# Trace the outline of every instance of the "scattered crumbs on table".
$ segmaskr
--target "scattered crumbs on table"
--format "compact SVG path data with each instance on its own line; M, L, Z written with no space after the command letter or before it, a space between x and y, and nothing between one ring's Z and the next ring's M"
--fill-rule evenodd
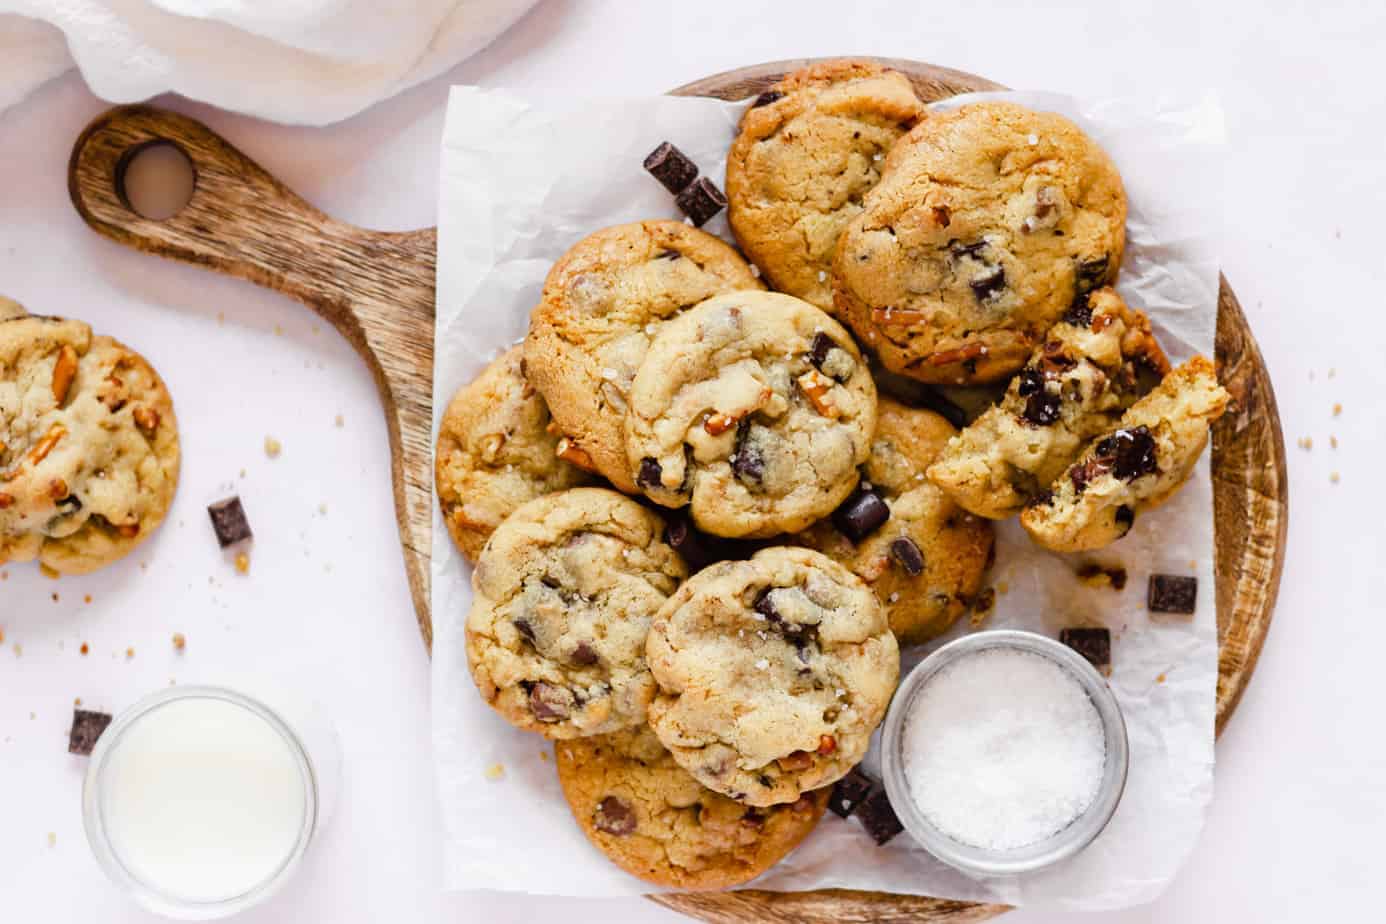
M1197 561L1192 559L1188 563L1188 567L1192 570L1197 570Z
M1157 676L1156 681L1157 684L1161 684L1165 683L1166 679L1166 673L1162 673Z
M53 580L57 580L61 574L46 563L40 563L40 573L45 577Z
M85 594L83 600L85 604L91 604L93 600L92 594Z
M1340 481L1340 475L1338 471L1334 471L1330 473L1329 479L1332 484L1338 484Z
M22 656L23 650L22 646L19 642L15 642L12 647L15 656L18 657Z
M995 585L995 589L998 594L1003 595L1007 594L1009 591L1009 583L1005 581L1000 581Z
M340 413L336 415L334 423L337 428L344 428L344 416Z
M273 327L273 332L275 336L282 336L284 332L283 327L279 324L274 324Z
M278 440L271 436L266 436L264 442L264 451L266 456L272 459L276 458L281 454L282 448L282 443Z
M172 644L175 651L182 653L186 647L186 638L183 633L175 632L172 636Z
M1330 444L1331 448L1336 449L1338 448L1338 440L1336 435L1330 435Z
M1341 403L1336 403L1333 405L1332 412L1334 417L1340 416L1342 412L1343 407Z
M546 750L541 750L539 753L539 757L541 761L546 762L549 760L549 752Z
M1305 436L1298 438L1297 442L1298 448L1305 450L1312 450L1312 437Z
M75 697L74 700L74 707L79 707L82 705L82 701L81 697Z
M497 781L503 779L505 772L504 766L500 763L494 763L487 767L485 771L485 775L488 780Z
M996 592L994 588L988 587L979 592L974 601L972 612L969 618L969 622L974 628L980 626L994 611Z
M125 656L127 660L134 658L135 652L133 647L128 647L125 651Z
M88 655L90 651L89 644L84 641L81 645L79 649L80 655L84 657Z
M249 571L250 561L248 554L244 552L241 552L236 555L234 562L234 566L237 573L243 575L247 575Z
M49 831L47 835L47 843L49 848L55 847L57 842L57 833Z
M52 602L56 603L60 602L60 595L56 592L52 592L50 595Z

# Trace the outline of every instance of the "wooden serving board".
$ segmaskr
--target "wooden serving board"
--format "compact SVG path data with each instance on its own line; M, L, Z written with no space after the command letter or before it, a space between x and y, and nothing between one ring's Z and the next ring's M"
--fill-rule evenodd
M116 107L93 121L76 141L69 165L69 189L74 206L93 230L139 250L192 263L279 291L307 305L335 326L360 352L377 380L390 432L396 511L410 588L424 642L431 646L429 575L432 492L431 435L436 229L390 234L347 225L319 212L205 126L184 116L146 106ZM1217 616L1220 646L1216 728L1222 730L1250 679L1271 621L1285 552L1287 485L1283 440L1270 378L1235 295L1224 278L1221 283L1216 349L1220 378L1235 398L1234 409L1213 428L1213 459ZM1007 910L1005 906L846 890L788 893L746 890L728 893L659 895L654 901L710 922L789 921L829 924L981 921ZM173 217L158 222L132 211L123 189L124 172L135 152L161 142L179 147L192 162L197 179L191 201ZM768 63L712 76L671 92L738 100L760 93L787 72L812 63L807 59ZM970 74L906 60L879 59L910 77L922 99L932 101L965 92L1005 88Z

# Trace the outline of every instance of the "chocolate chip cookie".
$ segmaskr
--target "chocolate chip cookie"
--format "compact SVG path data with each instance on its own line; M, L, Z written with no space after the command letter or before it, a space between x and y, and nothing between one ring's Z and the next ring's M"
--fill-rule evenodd
M11 307L9 320L0 321L0 562L37 560L63 574L84 574L120 559L154 533L168 511L178 483L180 456L177 425L170 396L162 380L143 357L108 336L94 336L90 327L79 321L21 315Z
M592 844L628 873L659 886L689 890L725 889L748 882L778 862L806 837L822 817L830 791L825 789L805 794L795 802L762 808L748 807L705 788L677 764L647 725L637 729L558 743L555 748L558 776L573 816Z
M995 381L1017 371L1045 332L1077 298L1114 280L1123 254L1126 202L1120 177L1108 155L1067 118L1001 102L983 102L926 117L890 150L880 182L865 196L864 209L843 232L833 265L834 298L838 313L888 369L933 384L963 384Z
M664 521L640 504L613 491L597 488L577 488L537 498L520 507L494 531L481 552L472 580L475 597L466 624L467 655L473 678L484 700L515 726L558 739L616 731L642 724L655 685L645 662L645 640L651 618L687 574L681 558L662 539Z
M886 397L879 399L877 425L858 494L850 497L835 517L824 519L797 536L797 540L845 565L872 587L885 609L890 628L902 646L922 643L946 631L969 607L980 589L993 547L991 524L961 509L923 474L956 431L942 416L927 410L910 408ZM878 523L860 519L867 509L878 506L885 518Z
M759 96L741 118L740 131L729 152L726 177L730 225L743 252L763 273L773 288L803 299L824 310L832 312L831 264L839 235L848 222L862 210L862 197L879 179L884 157L896 141L925 115L925 109L904 75L868 61L838 60L815 64L790 74Z
M852 339L836 321L807 303L780 293L741 292L717 296L667 323L655 338L631 388L625 444L634 481L654 502L670 507L688 506L696 525L705 532L728 537L765 537L799 530L835 509L857 483L857 466L865 460L875 425L876 386Z
M436 487L445 523L454 541L467 559L475 561L489 535L510 513L533 498L590 482L593 476L557 456L560 438L549 425L551 418L542 397L526 379L521 347L516 346L487 366L478 377L455 394L440 423L435 462Z
M1008 388L1000 403L986 411L951 441L927 475L963 507L980 516L999 520L1019 513L1032 498L1042 493L1074 460L1091 439L1116 427L1123 413L1159 378L1169 371L1169 363L1154 338L1146 315L1128 308L1114 290L1104 287L1074 305L1052 329Z
M1119 427L1095 439L1052 486L1049 493L1036 499L1021 515L1021 524L1033 540L1047 549L1066 552L1100 549L1127 534L1137 515L1164 502L1184 484L1207 443L1210 425L1225 412L1230 396L1218 383L1212 362L1197 355L1168 374L1155 390L1138 401L1122 416Z
M781 547L760 551L747 561L722 562L702 570L669 599L651 623L646 655L660 690L649 708L649 723L676 761L706 787L752 806L795 802L802 793L832 784L861 760L895 690L899 667L898 647L875 595L858 577L827 557L810 549Z
M737 251L715 237L676 221L647 221L606 228L582 239L554 264L545 281L541 303L533 312L525 349L527 375L544 397L571 452L585 454L593 467L623 491L639 493L626 463L623 423L632 381L658 328L668 319L718 293L763 288Z

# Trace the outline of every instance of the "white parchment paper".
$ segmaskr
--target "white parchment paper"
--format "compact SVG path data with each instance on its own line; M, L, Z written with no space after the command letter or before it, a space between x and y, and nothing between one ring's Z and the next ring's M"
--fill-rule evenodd
M829 814L803 846L753 884L758 888L786 890L844 887L1071 909L1105 909L1150 901L1169 881L1195 844L1211 794L1217 661L1211 484L1206 456L1190 484L1167 505L1138 519L1131 533L1111 548L1086 559L1125 567L1131 580L1123 592L1084 586L1074 576L1075 560L1033 547L1015 521L998 525L997 563L989 577L999 596L987 628L1025 628L1053 635L1070 624L1106 625L1113 631L1113 688L1124 710L1131 742L1131 768L1125 796L1110 826L1088 850L1058 868L1007 880L974 881L933 860L905 834L878 848L856 823ZM453 392L525 332L549 265L582 236L606 225L652 217L679 217L671 196L640 168L643 157L661 141L671 140L722 186L726 153L744 104L671 97L591 100L523 98L506 92L458 86L452 90L442 151L439 219L434 427ZM450 542L435 503L432 565L433 647L433 740L446 837L444 858L447 887L588 896L640 894L652 887L622 872L586 842L560 794L548 742L510 727L480 701L467 670L462 629L471 599L470 570ZM955 98L943 106L981 97L1006 98L1073 118L1108 150L1122 172L1130 202L1128 246L1118 287L1129 303L1148 312L1172 361L1213 350L1219 266L1211 245L1219 233L1222 115L1215 100L1117 99L1078 100L1047 94L1007 93ZM1152 571L1198 576L1198 610L1192 618L1157 618L1145 609L1145 590ZM905 669L937 645L907 653ZM721 215L706 229L729 238ZM502 764L504 779L488 780L486 768Z

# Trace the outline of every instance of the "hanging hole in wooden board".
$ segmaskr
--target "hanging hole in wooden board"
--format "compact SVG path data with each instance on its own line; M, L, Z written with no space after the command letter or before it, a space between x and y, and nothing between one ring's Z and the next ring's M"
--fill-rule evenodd
M156 221L164 221L178 214L191 200L196 184L196 171L188 155L173 141L153 140L132 148L123 155L117 165L114 178L117 194L124 205L143 218Z

